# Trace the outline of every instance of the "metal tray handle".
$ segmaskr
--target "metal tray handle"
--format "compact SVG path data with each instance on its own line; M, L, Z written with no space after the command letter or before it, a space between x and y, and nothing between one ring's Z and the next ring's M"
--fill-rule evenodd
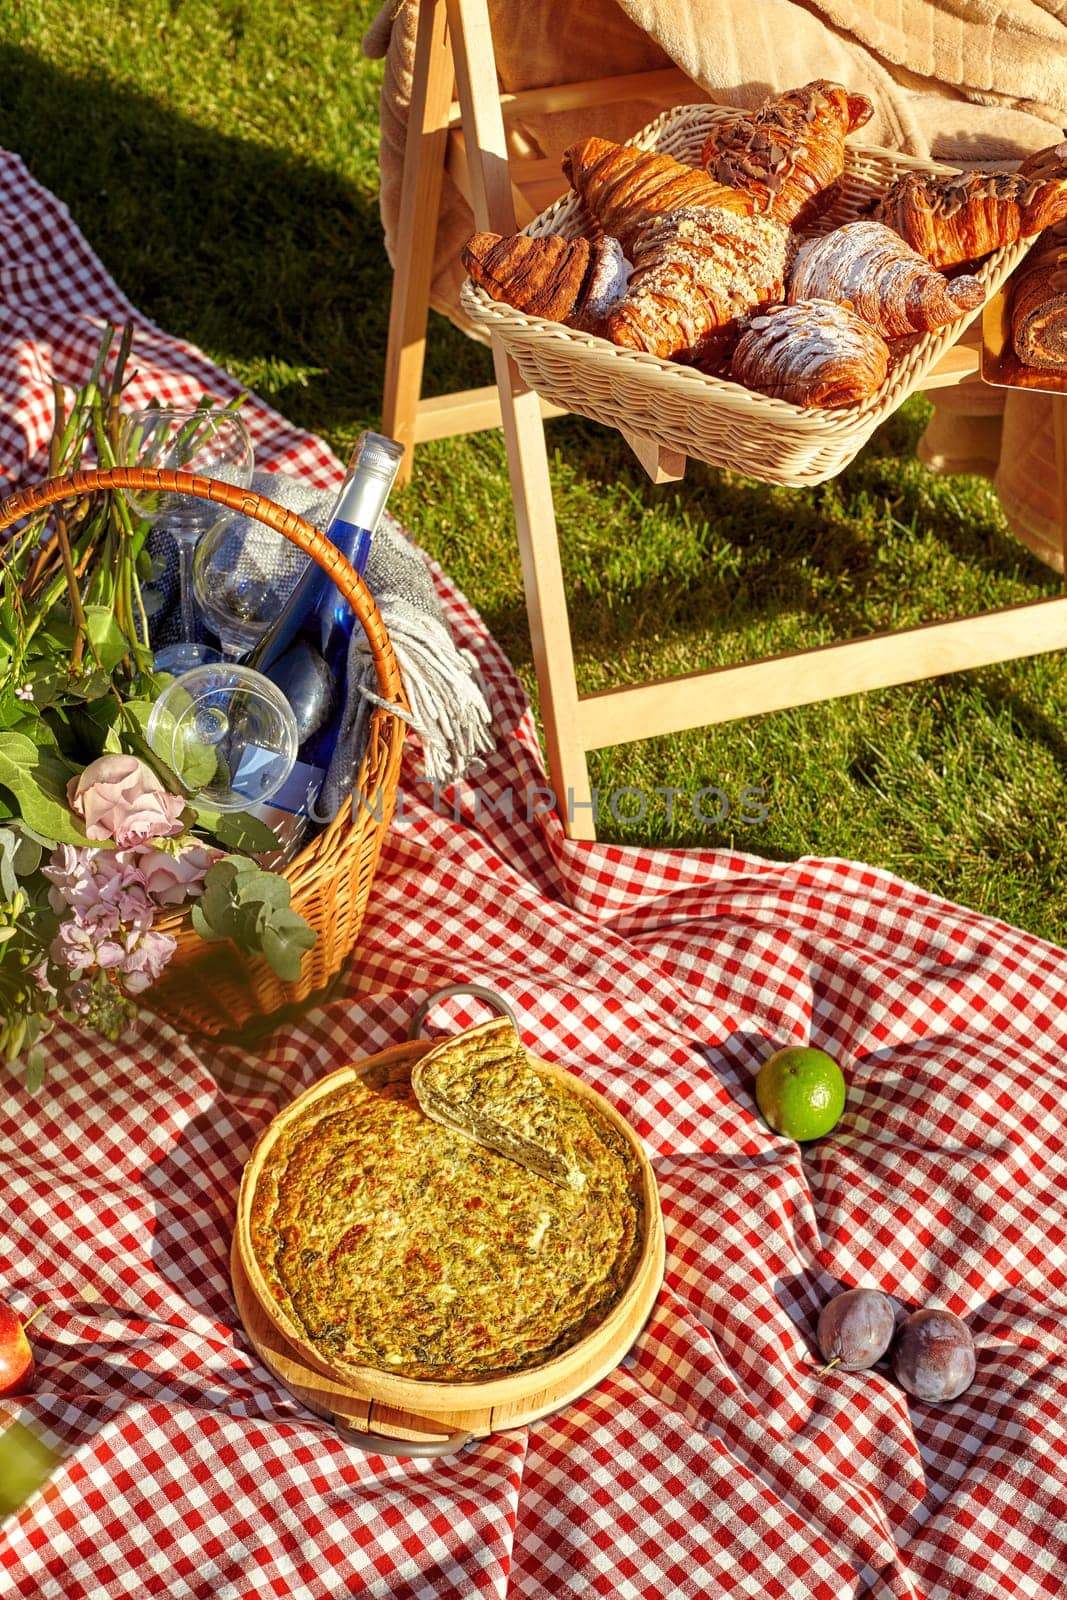
M457 983L445 986L426 997L417 1008L412 1018L409 1029L409 1040L416 1040L429 1011L439 1000L456 995L468 995L482 1000L499 1014L508 1017L518 1034L520 1030L516 1015L507 1001L493 990L478 984Z
M458 1453L475 1435L468 1431L457 1432L436 1440L411 1441L372 1432L365 1432L354 1428L335 1415L333 1421L339 1435L346 1441L370 1453L391 1457L432 1458Z

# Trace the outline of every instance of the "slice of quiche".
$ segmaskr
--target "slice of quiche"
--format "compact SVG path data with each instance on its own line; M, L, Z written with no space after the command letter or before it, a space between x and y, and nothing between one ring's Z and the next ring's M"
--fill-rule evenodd
M419 1105L428 1117L460 1132L556 1183L581 1192L586 1180L577 1158L577 1144L587 1123L580 1109L559 1085L532 1065L513 1025L507 1018L499 1018L437 1044L415 1064L410 1077Z

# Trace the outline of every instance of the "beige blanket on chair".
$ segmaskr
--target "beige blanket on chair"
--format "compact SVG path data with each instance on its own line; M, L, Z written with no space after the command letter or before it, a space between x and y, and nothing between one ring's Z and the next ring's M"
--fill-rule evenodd
M862 135L863 141L963 165L1014 164L1024 153L1054 143L1067 123L1067 0L725 0L489 0L500 86L509 91L678 65L693 81L686 98L753 107L769 93L825 76L871 96L877 113ZM364 41L368 54L386 56L381 115L381 210L388 252L393 256L419 0L388 0ZM621 140L679 100L648 93L625 103L509 121L509 146L514 157L557 159L570 142L591 133ZM430 303L459 324L460 248L474 227L470 211L457 186L445 175ZM925 453L934 465L964 460L979 470L994 471L997 429L988 421L1001 393L966 385L954 393L955 447ZM1032 546L1051 536L1047 513L1019 484L1048 476L1048 462L1020 463L1016 455L1001 496L1017 530ZM1039 396L1011 396L1011 405L1026 407L1032 420L1011 430L1014 439L1033 438L1040 453L1049 407ZM974 388L974 410L984 416L980 451L967 431L967 390Z

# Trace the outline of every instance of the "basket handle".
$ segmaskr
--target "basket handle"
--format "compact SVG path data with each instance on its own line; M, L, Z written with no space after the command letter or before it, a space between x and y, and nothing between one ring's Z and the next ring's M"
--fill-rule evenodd
M265 496L209 477L166 469L117 467L80 471L65 477L56 477L19 491L0 502L0 532L30 513L81 494L112 489L156 489L215 502L262 523L292 541L328 573L362 625L370 646L380 697L398 707L408 709L398 663L384 622L370 589L333 543L318 529L294 512L286 510Z

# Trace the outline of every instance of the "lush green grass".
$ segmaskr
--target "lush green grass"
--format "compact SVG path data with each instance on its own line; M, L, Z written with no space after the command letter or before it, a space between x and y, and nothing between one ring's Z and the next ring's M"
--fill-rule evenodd
M358 44L374 0L96 0L6 0L0 60L0 139L58 194L131 298L166 328L193 339L298 423L319 430L340 450L379 415L390 279L377 215L377 98L382 66L362 60ZM556 493L582 688L725 663L1055 592L1059 582L1010 538L991 489L979 480L934 478L913 457L926 406L915 399L876 436L857 462L835 482L809 492L772 489L691 463L684 485L653 489L616 434L570 418L549 425ZM1067 875L1060 845L1067 806L1067 699L1062 656L1052 656L600 753L592 765L600 790L719 787L732 804L721 825L695 820L688 802L654 798L643 821L602 825L603 836L658 843L730 843L773 858L814 852L868 860L1063 943L1067 929ZM533 690L530 656L501 437L488 433L425 447L398 510L471 597ZM432 320L427 392L490 381L488 355L437 317ZM764 789L765 820L743 821L740 803L746 785Z

